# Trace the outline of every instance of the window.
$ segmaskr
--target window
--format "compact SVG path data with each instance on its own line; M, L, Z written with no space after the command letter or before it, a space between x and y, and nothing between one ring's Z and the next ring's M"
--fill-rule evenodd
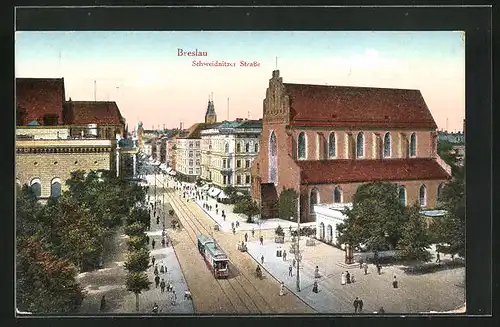
M256 152L257 153L259 149L259 147L258 143L255 143L254 146L254 152Z
M60 196L61 194L61 186L59 178L55 178L52 180L51 189L51 197L56 198Z
M250 178L251 176L250 175L246 175L245 178L245 182L246 184L250 184Z
M391 157L391 136L389 132L387 132L384 137L384 153L383 151L384 158L387 158Z
M241 176L239 175L237 175L237 180L236 184L239 185L241 184Z
M250 145L251 144L247 143L245 145L245 150L247 153L250 152Z
M30 186L31 190L36 197L40 197L41 195L41 183L39 179L33 179L30 184Z
M310 197L310 213L314 213L314 205L316 205L319 201L318 202L319 193L317 189L315 188L311 190Z
M223 167L221 168L226 168L227 160L225 159L223 159Z
M342 201L342 189L340 187L336 187L334 190L334 203L341 203Z
M193 173L193 168L189 168L189 174L192 175Z
M189 148L193 148L193 142L189 142Z
M229 153L229 145L227 142L225 145L225 153Z
M200 141L196 141L196 147L199 147L200 145Z
M227 162L227 168L231 168L231 159L228 159Z
M427 198L427 194L425 185L420 186L419 197L420 206L422 207L426 207L427 203L426 204Z
M329 136L328 147L328 157L331 159L336 157L336 141L335 132L331 132Z
M227 176L223 176L223 184L226 185L227 183Z
M398 196L400 201L403 206L406 206L407 201L406 198L406 188L404 186L400 186L399 189Z
M272 131L270 136L269 145L268 162L269 160L269 183L273 183L276 184L277 180L277 142L275 133Z
M193 151L189 151L189 157L192 158L193 156Z
M359 132L357 136L356 144L357 148L356 146L357 151L356 152L357 158L363 158L364 156L364 136L363 132Z
M250 160L245 160L245 168L249 168L250 166Z
M305 159L306 157L306 144L305 133L303 132L301 132L298 137L298 145L297 143L298 150L297 148L298 159Z
M241 168L241 160L237 160L236 162L236 166L237 168Z
M414 133L412 133L410 137L409 149L409 153L411 157L415 157L416 155L416 134Z
M241 152L241 144L239 143L237 143L236 150L237 153Z
M196 160L196 165L199 166L200 164L200 160Z

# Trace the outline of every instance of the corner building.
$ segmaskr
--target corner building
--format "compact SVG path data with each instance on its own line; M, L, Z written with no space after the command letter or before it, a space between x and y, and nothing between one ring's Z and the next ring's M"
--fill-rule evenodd
M331 86L284 83L277 69L272 74L263 104L263 120L260 152L252 167L252 197L261 205L263 218L278 217L275 202L284 188L294 188L300 195L300 212L301 222L311 222L316 220L314 205L321 203L350 203L359 185L376 181L394 182L399 186L399 197L406 206L418 202L422 208L434 208L438 201L442 187L450 178L452 169L437 156L437 126L419 90L388 89L365 87Z

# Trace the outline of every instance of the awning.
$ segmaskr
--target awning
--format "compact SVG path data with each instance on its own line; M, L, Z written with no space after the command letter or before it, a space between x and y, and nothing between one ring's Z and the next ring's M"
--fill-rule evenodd
M228 198L228 196L222 191L220 191L220 192L217 197L217 198L222 199Z
M210 186L207 184L206 184L202 186L201 189L203 191L209 190Z
M166 170L168 174L172 169L171 167L167 167L167 169Z
M212 191L212 196L215 197L221 192L223 191L217 188L214 188L213 193Z
M210 187L208 191L208 195L212 196L212 191L213 193L214 189L213 187Z

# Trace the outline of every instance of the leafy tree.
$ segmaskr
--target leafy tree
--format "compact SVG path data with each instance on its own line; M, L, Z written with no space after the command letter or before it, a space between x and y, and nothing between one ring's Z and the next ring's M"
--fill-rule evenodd
M147 237L144 233L143 235L135 236L130 237L127 241L127 246L128 244L129 251L133 251L142 249L146 247L148 243L147 241Z
M152 284L149 280L147 275L143 272L137 273L133 272L128 274L126 280L126 284L127 290L132 292L135 294L136 300L136 311L139 311L139 294L143 292L141 291L149 290L151 284Z
M283 219L289 220L292 216L294 218L291 220L297 221L298 207L297 209L298 201L298 193L292 188L288 189L283 189L279 197L279 216Z
M150 215L147 209L140 207L134 207L131 211L130 215L126 218L126 223L129 225L137 222L147 227L150 223Z
M253 222L252 217L257 214L260 213L260 208L257 204L257 203L249 199L245 199L236 203L233 209L234 214L235 213L242 213L246 215L247 217L247 223L251 223Z
M227 185L223 190L223 191L230 200L234 202L235 199L237 195L237 190L231 185Z
M429 261L431 256L428 250L430 246L431 242L428 232L420 212L420 208L417 202L416 204L407 209L408 220L405 224L402 233L402 237L399 241L399 246L402 251L403 257L410 260L418 260Z
M138 273L146 271L150 267L149 262L149 257L150 255L148 250L144 248L134 251L128 253L126 261L124 265L126 269L130 272Z
M144 235L146 228L142 223L138 222L135 222L125 227L125 234L129 236L139 236Z
M285 233L283 229L280 225L278 225L275 230L275 234L278 236L284 236L285 234Z
M385 182L374 182L359 186L354 197L352 209L345 208L344 213L347 217L345 221L338 226L339 234L339 243L346 243L354 245L365 243L373 250L382 250L390 247L395 248L401 238L402 229L407 219L405 213L405 209L399 199L397 185Z
M446 245L440 246L439 251L444 253L457 254L464 258L465 254L465 201L464 182L463 178L455 178L443 187L441 198L442 198L443 208L447 212L445 216L435 222L433 226L436 231L436 236L438 240Z

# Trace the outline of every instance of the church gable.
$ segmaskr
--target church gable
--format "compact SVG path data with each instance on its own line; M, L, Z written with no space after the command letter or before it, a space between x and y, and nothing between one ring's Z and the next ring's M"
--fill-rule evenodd
M269 81L269 86L266 91L266 97L263 101L263 123L281 123L288 124L289 120L289 98L286 94L282 79L279 75L279 70L274 70L272 77Z

